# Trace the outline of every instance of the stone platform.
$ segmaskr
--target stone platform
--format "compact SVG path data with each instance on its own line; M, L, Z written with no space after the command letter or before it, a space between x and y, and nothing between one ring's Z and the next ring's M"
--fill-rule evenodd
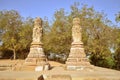
M79 43L72 43L71 46L69 57L68 56L66 63L68 71L69 70L78 70L84 68L92 68L93 67L90 63L86 56L85 51L84 53L83 43L81 42Z
M32 47L31 46L30 51L27 58L26 57L25 64L28 65L44 65L46 62L46 56L44 54L43 49L39 47L37 48Z
M54 67L54 68L48 71L41 71L39 72L35 71L37 72L33 71L0 71L0 80L116 80L120 80L120 71L116 71L116 70L109 69L98 67L94 67L94 69L84 70L85 69L76 71L72 70L70 71L67 70L63 67L57 66L59 67ZM43 79L42 78L43 75ZM64 79L63 78L64 75Z
M21 70L25 70L29 71L29 68L32 68L32 71L35 71L38 66L42 69L39 70L44 70L46 65L48 65L46 56L45 55L43 51L43 47L42 49L41 44L40 45L36 44L32 44L31 49L30 47L30 51L26 59L25 58L25 62L22 67Z

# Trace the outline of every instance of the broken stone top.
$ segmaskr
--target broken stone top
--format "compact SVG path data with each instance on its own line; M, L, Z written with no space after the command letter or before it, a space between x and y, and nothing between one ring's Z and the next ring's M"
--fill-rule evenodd
M42 19L38 17L34 20L34 26L36 27L37 26L41 26L42 24Z
M73 26L76 25L80 25L80 19L78 18L74 18L73 21Z

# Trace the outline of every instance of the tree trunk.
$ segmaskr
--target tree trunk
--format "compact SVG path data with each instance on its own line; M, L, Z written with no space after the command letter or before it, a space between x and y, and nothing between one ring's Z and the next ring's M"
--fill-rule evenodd
M16 52L14 48L13 51L14 55L13 57L14 61L16 58Z

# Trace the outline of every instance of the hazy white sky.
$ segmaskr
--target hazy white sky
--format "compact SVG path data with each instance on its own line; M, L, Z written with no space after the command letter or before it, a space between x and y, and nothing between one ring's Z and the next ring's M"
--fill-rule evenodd
M21 16L26 17L31 16L29 17L33 17L33 18L38 16L42 18L46 17L44 16L48 17L48 20L52 20L53 19L53 15L55 11L61 9L59 8L64 8L66 12L70 12L70 6L74 4L74 2L78 2L81 3L86 4L90 7L93 6L97 12L98 10L99 12L104 11L105 15L106 13L108 18L109 19L115 24L116 24L115 21L115 14L119 12L120 10L120 0L0 0L0 10L9 10L13 9L18 11L19 12Z

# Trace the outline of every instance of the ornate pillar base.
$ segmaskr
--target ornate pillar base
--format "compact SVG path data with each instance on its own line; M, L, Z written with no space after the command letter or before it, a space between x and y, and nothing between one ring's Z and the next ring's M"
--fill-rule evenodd
M42 25L42 20L38 17L37 17L34 22L33 34L32 37L33 39L32 40L33 42L31 44L30 51L25 61L25 65L28 65L26 66L22 69L26 68L25 69L32 66L32 68L33 66L35 71L39 71L46 70L47 66L48 66L47 59L44 53L42 46L41 40L43 32Z
M81 42L77 43L72 43L72 46L71 47L69 56L66 62L67 67L68 71L69 69L72 70L77 70L87 67L91 66L90 65L89 61L86 57L86 55L84 51L83 44L84 43Z
M47 58L46 57L43 51L42 44L43 43L32 43L31 46L30 51L25 61L25 65L29 65L34 66L32 65L36 66L41 65L45 65L46 63Z

